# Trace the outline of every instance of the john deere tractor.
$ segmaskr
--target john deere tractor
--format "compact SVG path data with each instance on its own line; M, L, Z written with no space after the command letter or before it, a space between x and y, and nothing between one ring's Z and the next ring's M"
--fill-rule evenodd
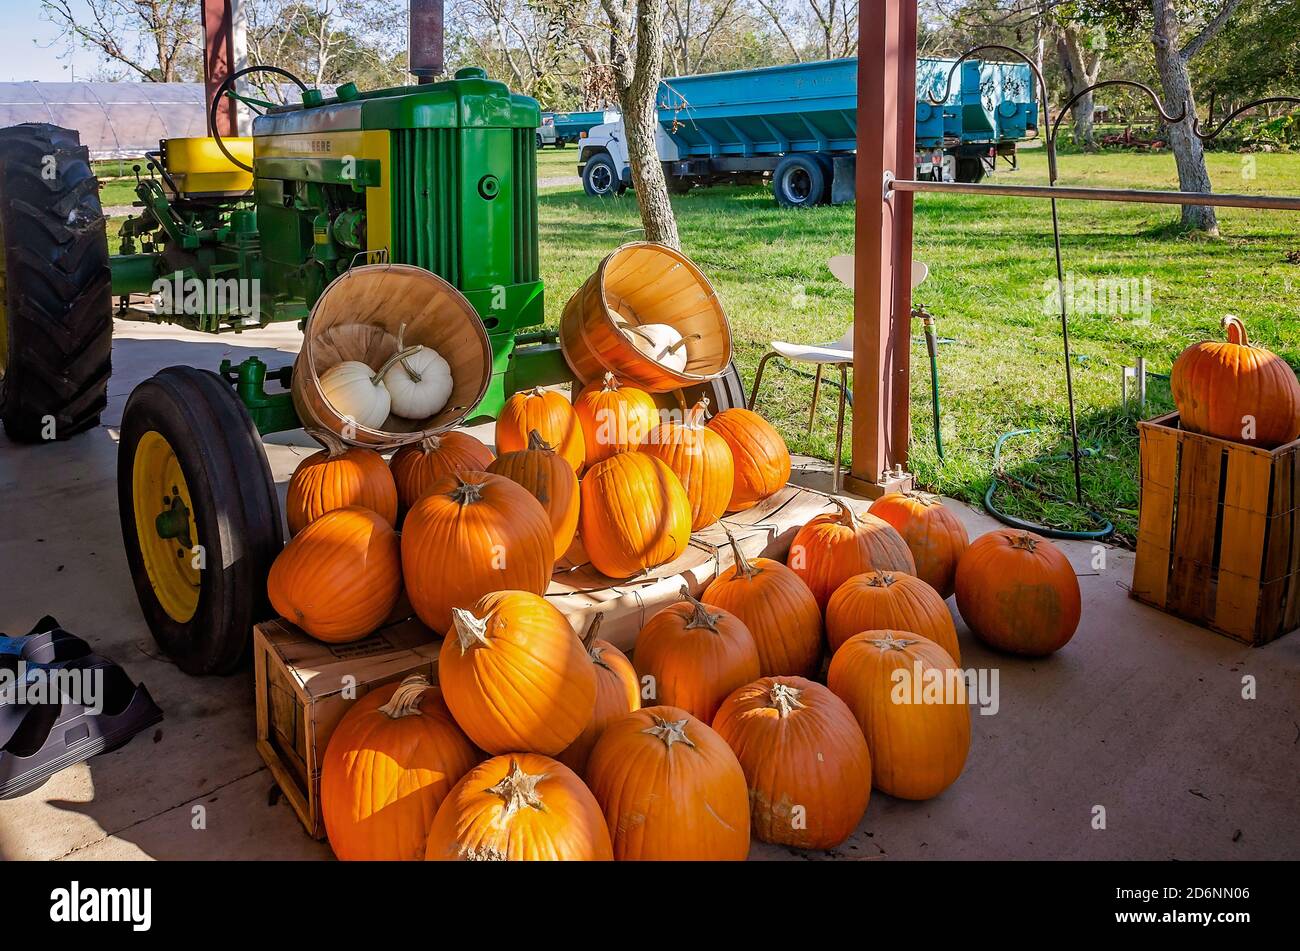
M231 74L210 101L211 129L225 97L237 97L255 111L251 137L166 139L137 174L135 213L121 226L118 253L110 256L94 175L76 133L43 124L0 129L0 412L10 439L32 442L67 437L96 424L105 402L113 317L166 322L209 333L240 333L283 320L304 324L325 286L351 266L380 259L426 268L460 289L481 317L494 355L491 385L469 421L492 419L511 391L572 379L552 333L543 331L543 286L539 274L535 150L539 105L471 67L447 81L363 92L345 83L330 97L273 67L254 67ZM260 436L300 426L288 389L293 366L270 368L255 358L217 368L167 367L134 389L124 410L119 443L119 507L127 556L145 618L163 649L187 672L215 673L233 670L246 655L252 624L267 614L264 579L283 542L277 493ZM234 94L236 80L262 68L297 85L300 102L281 106ZM734 370L706 386L719 410L744 400Z

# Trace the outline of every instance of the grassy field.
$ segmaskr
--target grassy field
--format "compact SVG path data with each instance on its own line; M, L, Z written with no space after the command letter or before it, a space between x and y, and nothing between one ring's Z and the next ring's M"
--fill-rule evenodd
M926 488L975 501L982 498L991 476L994 440L1011 429L1036 428L1039 433L1007 443L1004 469L1043 488L998 497L1006 510L1068 528L1086 526L1088 515L1049 496L1074 494L1068 461L1037 466L1032 459L1068 448L1068 420L1059 318L1049 304L1054 272L1049 203L1036 200L917 196L915 255L931 266L931 276L915 297L937 317L939 335L953 340L939 348L944 460L938 459L933 440L928 362L919 335L913 343L911 467ZM1300 244L1294 215L1231 209L1221 211L1222 240L1206 240L1178 235L1175 209L1165 206L1064 202L1060 207L1064 262L1082 306L1093 281L1123 282L1134 290L1129 313L1077 312L1071 315L1075 385L1081 441L1097 452L1083 464L1087 505L1115 521L1122 540L1132 540L1138 499L1135 419L1120 407L1120 369L1144 355L1150 372L1165 373L1182 347L1215 334L1225 312L1243 317L1254 339L1300 365L1300 329L1296 301L1300 265L1286 259ZM718 187L673 198L684 249L713 280L731 320L738 362L747 387L769 340L817 341L836 338L851 322L851 294L829 275L826 259L853 248L853 206L779 210L766 189ZM589 199L577 185L542 189L540 204L542 272L546 285L548 323L555 324L565 302L610 248L641 235L633 198ZM824 389L812 434L805 431L812 382L779 369L772 363L757 407L780 428L793 451L829 458L833 450L835 391ZM1062 183L1164 188L1177 186L1170 155L1119 154L1061 157ZM1295 194L1300 191L1300 155L1239 156L1210 156L1215 186L1220 191ZM1019 172L999 172L995 180L1044 183L1047 169L1043 152L1025 151ZM539 176L559 175L577 159L573 149L543 153ZM1163 379L1149 381L1147 417L1172 407Z

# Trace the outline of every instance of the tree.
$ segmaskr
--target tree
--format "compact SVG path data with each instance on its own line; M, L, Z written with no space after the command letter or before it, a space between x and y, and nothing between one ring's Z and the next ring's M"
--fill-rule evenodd
M42 14L66 37L71 37L142 80L152 82L174 82L195 77L181 74L199 62L197 54L201 46L197 3L192 0L79 0L39 0Z
M601 0L611 28L611 64L621 108L632 177L646 239L680 249L677 227L655 141L658 123L657 92L663 74L665 0Z
M1104 56L1105 44L1104 30L1089 31L1076 22L1065 22L1058 29L1057 48L1061 69L1066 81L1066 95L1069 100L1083 90L1097 82ZM1096 149L1093 118L1094 108L1094 95L1087 91L1071 106L1075 144L1090 152Z

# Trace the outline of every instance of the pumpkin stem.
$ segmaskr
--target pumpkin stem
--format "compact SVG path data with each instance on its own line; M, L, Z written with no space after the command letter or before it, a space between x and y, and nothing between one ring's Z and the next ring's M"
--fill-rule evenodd
M426 454L440 450L442 442L441 437L437 434L432 434L419 440L419 444L422 451Z
M869 574L866 582L869 587L882 587L887 588L896 583L896 579L894 575L881 570L877 570Z
M663 352L667 354L673 354L679 349L685 345L688 340L694 340L699 339L703 336L699 333L695 333L684 336L678 341L665 348Z
M403 679L388 701L379 708L380 712L394 719L421 714L420 704L424 694L431 686L424 674L416 673Z
M604 373L602 391L617 391L620 387L618 380L612 372L608 371Z
M532 428L529 432L527 449L531 451L541 451L554 453L556 449L542 437L539 431Z
M307 428L306 433L324 446L329 459L334 459L346 453L349 448L337 434L327 430L315 428Z
M680 588L679 597L693 606L694 610L692 615L685 625L685 629L705 628L717 634L717 621L721 618L721 614L710 613L705 605L690 594L688 588L684 585Z
M695 744L685 732L686 719L675 721L669 721L652 713L653 726L640 731L644 734L653 736L661 740L670 749L674 742L680 742L691 748L695 748Z
M793 709L806 707L800 700L803 691L791 685L777 681L772 684L769 694L769 705L779 711L779 715L783 719L789 716Z
M1244 346L1251 346L1244 323L1234 315L1225 315L1221 321L1221 329L1225 331L1229 343Z
M453 606L452 610L453 624L463 656L472 647L478 645L487 646L488 642L486 636L487 620L475 617L470 611Z
M397 362L406 358L423 349L423 345L416 344L411 347L399 350L391 356L371 378L372 385L378 386L389 369Z
M1028 532L1023 532L1018 535L1013 536L1010 540L1010 544L1012 548L1033 552L1035 551L1039 540Z
M455 474L458 484L449 494L449 497L463 506L481 501L483 487L483 483L470 482L465 480L459 472Z
M744 575L747 580L751 580L764 570L751 564L740 547L738 542L726 525L719 520L719 524L722 528L733 551L736 576Z
M412 382L418 383L422 381L422 375L417 373L404 356L401 360L401 364L408 375ZM404 333L407 324L403 322L399 324L399 329L397 337L397 348L399 352L404 349L403 343Z
M583 646L593 664L613 670L603 659L603 648L594 645L600 627L604 616L604 612L593 614L581 639Z
M838 498L832 497L831 500L838 508L838 519L841 525L851 528L857 528L857 519L856 515L850 507L844 502Z
M703 396L687 413L687 418L684 423L688 428L696 430L701 429L705 427L705 422L710 402L708 396Z
M903 494L908 499L916 502L927 507L935 505L941 504L941 498L937 494L929 493L919 490L909 490Z
M912 639L894 637L894 632L886 631L882 637L876 638L871 638L871 643L883 652L890 650L902 651L907 647L920 642L918 640Z
M541 810L543 805L536 788L539 782L544 779L546 774L528 774L523 771L516 760L512 757L508 772L499 783L485 791L500 797L506 804L501 818L509 820L516 812L526 807Z

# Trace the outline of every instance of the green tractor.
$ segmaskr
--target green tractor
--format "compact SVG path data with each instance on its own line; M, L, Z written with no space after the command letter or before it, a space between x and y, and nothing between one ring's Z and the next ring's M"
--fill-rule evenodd
M425 268L457 287L476 309L490 341L493 363L490 386L468 422L492 420L513 391L573 380L553 333L543 331L543 284L539 273L535 143L538 104L469 67L448 81L364 92L346 83L328 98L294 78L302 102L281 106L234 94L235 81L258 66L231 74L210 101L211 129L224 96L237 97L256 112L251 138L192 138L163 140L135 187L137 212L121 226L119 254L110 255L95 177L76 133L44 124L0 129L0 415L11 440L31 442L66 437L96 425L106 400L113 316L170 323L209 333L239 333L280 321L305 323L323 289L350 267L378 258ZM238 667L248 653L252 624L271 613L264 597L267 572L283 541L279 500L260 436L301 426L288 389L293 366L270 368L255 357L214 370L172 365L135 388L125 408L119 440L118 493L125 550L145 619L163 650L190 674L225 673ZM744 403L735 368L703 386L717 409Z

